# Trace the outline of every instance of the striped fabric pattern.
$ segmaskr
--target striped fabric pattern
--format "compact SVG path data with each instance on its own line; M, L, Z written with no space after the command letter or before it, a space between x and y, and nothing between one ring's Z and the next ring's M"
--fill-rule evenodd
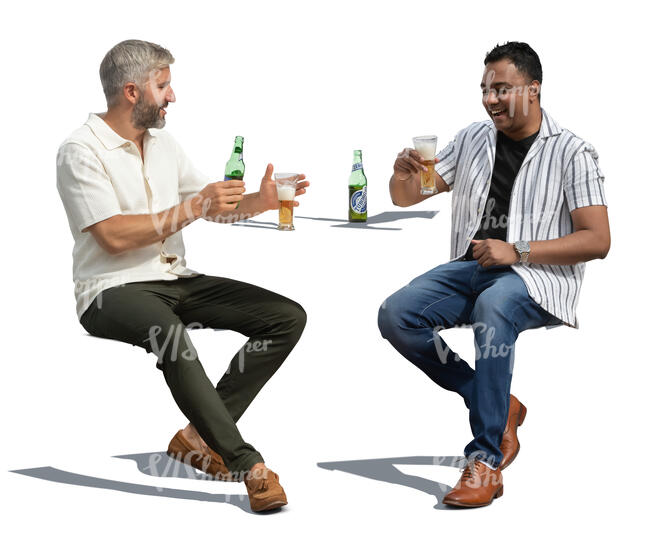
M514 182L510 203L506 242L551 240L573 233L573 227L570 212L577 208L594 205L606 205L603 183L604 177L598 164L598 155L593 146L559 125L542 109L542 121L539 134L525 158ZM494 162L497 130L492 121L475 122L460 132L437 156L440 160L435 169L452 190L452 213L451 260L461 260L480 225L489 190ZM523 280L531 297L545 309L568 325L577 328L576 310L585 268L585 263L569 265L516 264L511 267Z

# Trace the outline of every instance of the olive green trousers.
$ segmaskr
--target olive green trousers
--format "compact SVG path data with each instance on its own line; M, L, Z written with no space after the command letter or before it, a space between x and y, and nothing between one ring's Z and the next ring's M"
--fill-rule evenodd
M222 456L227 467L233 472L244 472L263 459L260 453L242 438L236 423L263 386L278 369L299 340L306 323L306 314L300 305L290 299L253 285L229 279L201 274L196 277L128 283L104 290L95 299L79 321L91 335L131 343L157 355L157 367L161 370L176 403L210 448ZM236 331L250 338L233 357L228 369L215 387L207 376L187 332L197 328L225 329Z

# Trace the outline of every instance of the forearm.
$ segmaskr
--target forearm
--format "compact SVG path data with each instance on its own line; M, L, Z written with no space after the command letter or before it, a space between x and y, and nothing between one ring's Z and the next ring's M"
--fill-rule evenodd
M412 176L404 180L397 177L394 173L389 182L389 190L393 204L402 207L407 207L418 203L432 196L433 195L421 195L421 180ZM434 177L436 188L434 195L439 193L448 191L449 187L435 171Z
M260 198L259 192L245 194L237 209L228 214L226 218L232 217L234 220L224 220L224 222L231 222L239 220L244 220L258 215L266 211L267 209Z
M400 180L393 174L389 182L389 190L392 201L394 205L402 207L407 207L418 202L416 194L417 194L414 189L415 180L411 177L405 180Z
M607 255L609 248L609 242L592 230L584 229L556 239L530 242L530 253L528 257L528 263L563 265L571 265L595 259L602 259Z
M162 241L197 219L201 217L201 206L198 197L194 197L159 213L136 215L117 215L111 226L111 240L114 248L119 253L144 247Z

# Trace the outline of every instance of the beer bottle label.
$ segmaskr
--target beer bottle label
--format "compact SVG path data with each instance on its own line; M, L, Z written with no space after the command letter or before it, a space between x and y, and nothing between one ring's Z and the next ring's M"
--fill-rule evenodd
M350 200L350 207L353 212L357 214L362 214L366 213L367 207L367 187L365 186L361 189L356 191L351 195Z
M363 168L363 166L362 162L357 162L359 163L354 163L352 166L352 172L359 170Z

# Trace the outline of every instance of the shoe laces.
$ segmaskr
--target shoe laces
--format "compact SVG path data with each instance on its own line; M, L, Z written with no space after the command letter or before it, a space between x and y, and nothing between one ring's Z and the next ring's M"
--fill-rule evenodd
M466 466L461 477L462 480L469 480L473 479L475 475L478 475L476 462L471 462L466 465Z

